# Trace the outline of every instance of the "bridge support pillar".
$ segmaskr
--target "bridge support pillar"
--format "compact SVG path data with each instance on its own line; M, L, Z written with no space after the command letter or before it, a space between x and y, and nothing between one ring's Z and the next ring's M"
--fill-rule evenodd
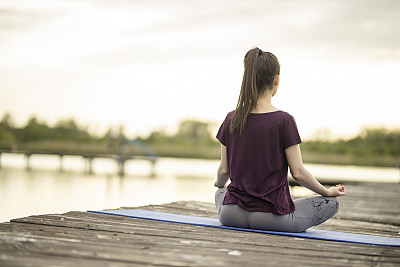
M125 175L125 163L126 159L122 156L120 156L117 158L118 168L118 174L121 178L122 177Z
M32 154L30 153L25 153L26 163L26 170L29 171L31 170L30 163L30 158Z
M62 172L63 172L63 156L65 156L61 154L57 155L59 156L59 171Z

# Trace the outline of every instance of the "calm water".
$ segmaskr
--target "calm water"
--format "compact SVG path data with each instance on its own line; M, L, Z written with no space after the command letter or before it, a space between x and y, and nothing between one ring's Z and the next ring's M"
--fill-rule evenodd
M0 172L0 223L15 218L38 214L59 213L75 210L84 211L90 209L95 210L151 204L158 204L181 200L192 200L213 202L214 189L213 184L219 162L215 160L181 159L161 158L156 165L156 177L150 177L151 167L150 162L139 160L131 161L126 165L126 177L118 177L117 172L117 165L111 160L93 160L94 175L84 174L84 161L79 157L65 157L63 161L64 172L58 172L59 164L58 157L48 156L31 156L31 171L25 171L25 159L22 155L3 154L1 158L2 168ZM399 182L399 171L395 168L380 168L307 164L307 168L317 177L346 180L356 180L390 182ZM310 194L308 190L295 187L291 193L299 196Z

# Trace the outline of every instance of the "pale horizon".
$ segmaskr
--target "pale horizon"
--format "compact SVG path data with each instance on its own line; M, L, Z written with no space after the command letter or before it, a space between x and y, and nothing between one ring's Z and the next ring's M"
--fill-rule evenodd
M124 124L126 136L146 136L152 131L163 128L172 133L183 119L193 119L215 123L217 128L228 112L235 108L242 78L244 54L254 46L275 53L281 62L281 84L272 104L295 117L301 136L306 139L328 129L333 137L351 137L365 127L400 128L400 118L398 104L400 97L400 37L398 33L400 29L399 2L394 0L381 2L304 0L300 1L187 1L93 1L41 0L34 3L26 0L10 1L0 2L0 116L10 112L17 125L23 125L32 115L51 125L60 120L72 118L80 125L87 125L91 133L102 134L111 126L117 128Z

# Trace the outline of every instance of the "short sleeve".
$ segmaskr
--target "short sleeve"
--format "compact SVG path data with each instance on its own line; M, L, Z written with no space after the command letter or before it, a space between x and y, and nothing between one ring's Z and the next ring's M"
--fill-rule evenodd
M226 146L227 144L227 137L229 133L230 126L229 122L230 122L229 118L230 118L232 114L230 112L226 117L222 124L221 125L216 136L216 137L220 142L222 145Z
M288 115L284 117L283 126L283 143L284 149L294 145L299 144L302 142L299 134L295 120L290 114L286 114Z

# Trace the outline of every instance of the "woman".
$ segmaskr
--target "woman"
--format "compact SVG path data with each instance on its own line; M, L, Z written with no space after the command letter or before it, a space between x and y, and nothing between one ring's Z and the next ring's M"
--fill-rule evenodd
M228 113L217 134L217 138L221 143L221 160L215 184L218 189L215 196L215 201L220 222L227 226L277 231L300 232L325 221L337 213L339 205L336 197L346 195L345 187L341 185L327 189L322 185L304 168L299 145L301 141L294 118L289 114L274 107L271 103L271 98L276 94L279 84L280 65L276 56L271 53L255 48L247 52L244 61L244 72L240 94L236 110ZM288 166L294 179L300 184L320 195L298 199L293 201L290 194L287 176ZM225 186L229 178L231 182L226 189Z

